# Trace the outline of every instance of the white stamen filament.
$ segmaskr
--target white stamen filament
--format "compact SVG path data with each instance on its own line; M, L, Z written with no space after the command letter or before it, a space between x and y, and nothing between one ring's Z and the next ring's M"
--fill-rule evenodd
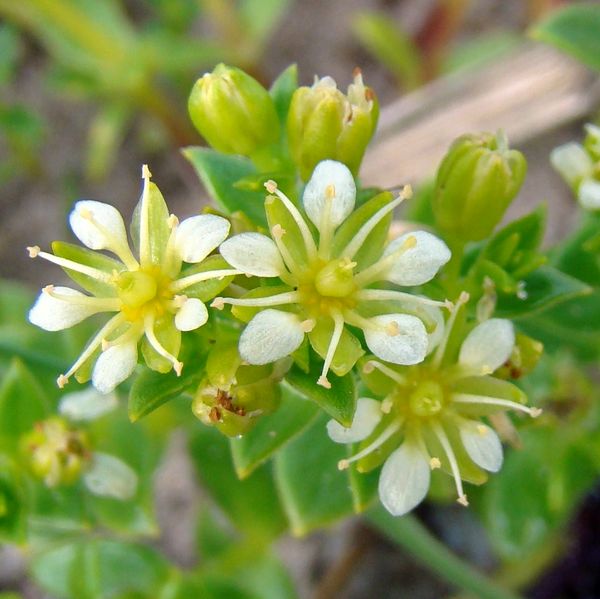
M184 277L175 281L171 284L171 290L175 293L183 290L188 287L197 283L217 278L218 280L228 276L235 276L243 273L241 271L233 269L223 269L221 270L207 271L198 273Z
M387 214L395 209L395 208L406 198L402 195L397 198L380 209L365 222L340 254L341 255L353 258L358 251L362 246L368 236L372 231Z
M298 226L304 242L307 253L310 259L314 259L317 254L317 249L311 233L304 219L296 207L287 196L280 191L274 181L268 181L264 184L269 193L274 194L281 200L284 206L288 211Z
M495 406L499 408L505 408L523 412L534 418L538 417L543 411L539 408L526 406L514 401L503 399L471 394L456 393L451 395L451 399L453 402L465 404L479 404Z
M64 268L84 274L96 280L106 283L112 283L112 275L92 267L87 266L68 259L63 258L40 250L35 246L32 248L28 248L31 257L40 257L48 261L56 264Z
M151 174L147 165L142 165L142 171L143 187L141 203L139 236L140 244L140 261L143 267L152 264L152 259L150 242L149 219L149 209L150 207L148 198L149 194L149 186Z
M330 390L331 385L327 378L327 375L330 368L342 334L343 333L344 321L342 314L338 312L333 312L331 315L334 321L334 329L327 351L321 375L317 381L318 384Z
M389 378L400 385L404 385L407 381L406 377L403 376L391 368L384 364L376 360L370 360L364 364L363 371L367 374L373 370L370 369L377 369Z
M462 291L456 303L452 309L450 315L446 324L443 336L435 352L432 364L434 368L439 368L445 353L446 347L454 325L458 312L463 305L467 303L469 299L469 293Z
M160 355L173 364L173 369L176 373L180 377L183 366L183 363L177 360L178 359L165 349L157 338L154 331L154 315L149 315L146 319L144 325L144 332L153 349Z
M403 421L395 421L389 426L370 444L362 450L347 459L343 459L338 462L338 469L341 470L347 469L351 463L355 462L372 453L385 443L390 437L400 430Z
M75 362L65 374L58 377L57 383L61 388L67 383L69 379L95 351L101 345L103 340L113 331L125 321L125 317L120 313L110 319L93 338Z
M299 299L299 295L297 291L279 293L272 296L252 298L230 298L216 297L211 304L211 306L221 310L224 304L228 304L236 306L265 307L296 303Z
M395 251L390 254L383 257L369 267L358 273L355 277L355 282L360 288L381 279L385 274L401 256L416 245L416 237L410 235L405 240Z
M282 239L286 232L284 228L279 224L275 224L272 228L271 235L288 270L293 274L297 274L300 270L300 268L293 258ZM280 273L279 276L283 281L293 286L297 283L294 277L293 281L288 275L288 273Z
M349 325L358 327L364 331L366 330L381 331L381 332L386 331L387 333L387 327L378 324L372 320L363 317L356 312L352 310L345 310L343 313L346 321Z
M42 289L43 292L51 297L73 305L77 305L92 306L98 309L98 312L117 311L121 310L121 301L117 298L101 298L82 295L69 295L57 293L53 285L48 285Z
M463 489L461 476L457 461L449 440L443 428L438 424L433 424L432 428L440 443L448 459L454 479L458 497L457 501L466 507L468 504L467 497Z
M448 302L437 301L427 298L414 295L404 292L392 290L368 289L359 290L355 295L356 299L360 300L375 301L389 301L391 300L406 301L429 306L444 308L448 306Z

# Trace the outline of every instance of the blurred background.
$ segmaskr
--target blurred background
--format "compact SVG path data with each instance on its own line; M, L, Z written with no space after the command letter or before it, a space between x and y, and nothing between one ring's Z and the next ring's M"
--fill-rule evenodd
M195 80L221 61L241 67L268 86L287 65L297 62L301 84L310 85L315 75L334 77L341 88L350 83L354 67L361 66L366 83L377 92L382 107L379 134L363 165L363 182L385 186L426 183L453 137L468 131L506 129L512 144L526 154L530 173L522 193L508 215L522 214L543 200L549 203L548 244L568 232L577 218L571 193L549 166L548 155L552 147L581 136L581 124L595 112L600 95L597 78L576 62L526 37L531 25L567 1L551 0L25 0L0 0L0 278L23 281L33 289L55 279L40 261L29 262L24 246L37 244L46 248L53 239L71 239L65 221L73 201L84 197L114 203L128 216L138 200L140 164L147 162L172 211L182 217L196 213L207 196L178 148L204 143L187 118L186 98ZM284 538L276 548L303 596L317 599L378 597L432 599L444 596L450 589L380 536L355 520L303 539ZM182 440L175 434L156 481L161 533L160 545L176 563L189 567L197 558L189 524L205 497L182 450ZM558 596L555 591L600 563L600 487L581 502L568 526L570 554L546 565L530 588L530 598L599 597L570 591ZM485 570L498 565L475 515L461 508L423 506L418 515L454 550ZM28 598L42 596L24 576L22 562L10 548L0 549L0 589L20 589Z

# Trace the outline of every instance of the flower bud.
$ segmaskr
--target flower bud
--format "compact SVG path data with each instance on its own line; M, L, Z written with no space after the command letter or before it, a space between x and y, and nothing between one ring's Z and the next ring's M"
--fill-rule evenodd
M433 201L433 210L437 223L441 230L449 236L466 241L479 241L489 236L501 219L505 211L520 189L526 173L526 160L520 152L509 149L507 139L500 131L497 135L486 133L462 136L456 139L443 159L438 170Z
M77 480L90 456L87 436L82 432L70 428L64 419L58 417L54 417L37 424L33 431L24 436L22 443L23 450L28 457L30 469L35 476L43 480L48 487L54 487L71 484Z
M375 130L378 117L378 104L373 91L364 85L360 71L356 69L353 83L349 86L346 96L337 87L336 82L330 77L316 79L312 87L300 87L293 94L287 121L288 139L292 156L303 180L307 181L317 164L325 159L334 159L346 164L356 177L366 148Z
M279 140L279 123L274 104L267 90L253 78L240 69L219 64L212 73L207 73L196 81L189 98L188 107L191 119L195 127L212 147L227 154L239 154L251 157L254 153Z

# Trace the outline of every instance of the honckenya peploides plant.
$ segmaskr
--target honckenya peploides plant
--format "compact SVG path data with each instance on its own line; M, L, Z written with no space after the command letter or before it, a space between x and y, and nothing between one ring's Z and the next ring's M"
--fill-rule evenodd
M254 291L241 298L216 298L211 305L220 308L227 304L261 309L250 321L240 338L239 349L241 357L251 364L266 364L291 354L300 347L306 333L315 351L325 360L317 384L329 388L328 373L330 369L340 376L348 373L362 353L360 342L347 326L363 330L366 346L378 357L393 363L406 365L420 363L432 347L431 336L439 326L439 321L429 321L434 330L429 332L422 320L409 312L411 308L444 306L444 303L399 291L381 288L385 282L408 287L428 282L450 258L450 251L440 239L424 231L408 233L384 246L388 223L386 218L411 192L406 187L396 199L390 194L381 194L361 210L354 211L356 190L352 175L346 165L333 161L322 161L316 168L304 191L303 207L308 220L272 180L265 184L269 194L266 207L271 237L256 233L242 233L224 242L220 248L223 257L236 269L249 275L281 279L283 286L260 288L260 298ZM309 222L316 228L317 236L311 230Z
M73 232L88 249L57 242L53 246L54 253L42 252L38 246L28 247L31 258L40 257L63 267L68 275L91 295L68 287L48 285L43 290L29 314L29 321L47 330L56 331L70 327L97 313L115 313L93 338L69 370L58 377L58 386L63 387L72 375L80 375L82 380L89 378L90 369L93 384L100 391L109 392L131 375L138 361L138 345L141 340L141 351L147 366L163 373L172 368L179 376L184 365L178 359L182 331L191 331L205 324L209 314L201 298L208 299L228 283L237 272L216 261L204 261L207 257L228 235L230 225L226 219L215 215L194 216L180 223L174 215L170 215L158 187L151 182L148 167L142 168L143 192L132 222L134 245L139 248L139 260L131 251L121 215L113 206L95 201L85 200L77 203L70 215L69 220ZM118 257L118 261L96 251L105 249ZM211 280L220 281L216 287L207 287L204 283ZM192 268L183 269L185 263L195 264Z

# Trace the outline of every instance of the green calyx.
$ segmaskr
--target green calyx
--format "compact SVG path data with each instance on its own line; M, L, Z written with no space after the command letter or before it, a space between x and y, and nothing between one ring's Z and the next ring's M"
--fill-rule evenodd
M505 211L517 194L524 180L527 166L524 156L518 151L509 149L507 139L500 131L497 135L486 133L462 136L453 143L440 165L437 175L433 204L433 210L438 226L450 237L467 241L478 241L489 236L501 219Z

